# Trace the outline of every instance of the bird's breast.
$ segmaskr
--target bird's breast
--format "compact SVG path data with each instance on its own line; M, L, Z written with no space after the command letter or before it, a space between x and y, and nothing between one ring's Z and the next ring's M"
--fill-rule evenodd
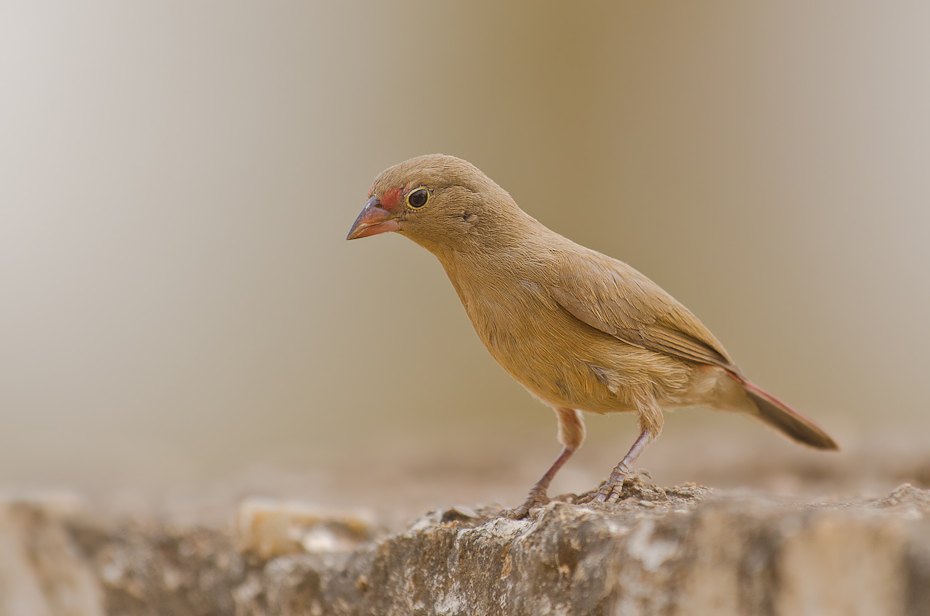
M643 370L653 358L654 354L621 342L577 320L558 305L546 292L542 284L519 278L514 285L506 286L486 283L476 288L456 285L463 304L477 334L496 361L532 394L547 404L602 413L635 410L633 395L637 388L651 379Z

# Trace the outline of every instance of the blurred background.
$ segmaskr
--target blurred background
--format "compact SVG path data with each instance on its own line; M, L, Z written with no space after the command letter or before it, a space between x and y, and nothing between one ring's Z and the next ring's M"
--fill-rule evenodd
M930 484L927 389L930 372L930 70L930 5L923 2L636 3L320 2L6 2L0 12L0 490L69 487L109 502L206 502L259 491L384 509L493 501L515 506L559 451L554 416L500 370L479 342L437 260L411 242L393 234L350 243L344 239L377 172L412 156L439 151L468 159L503 186L534 218L580 243L626 261L655 280L702 319L751 378L821 423L845 448L839 455L809 452L741 417L690 409L668 417L664 434L639 460L660 485L686 481L824 494L868 492L906 481ZM553 485L556 491L591 489L624 454L636 435L634 416L591 417L588 442Z

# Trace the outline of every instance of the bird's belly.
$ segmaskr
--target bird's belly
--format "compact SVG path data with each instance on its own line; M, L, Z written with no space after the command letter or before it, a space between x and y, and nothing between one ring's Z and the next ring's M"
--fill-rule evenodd
M637 411L636 400L649 391L665 399L689 379L690 370L683 362L627 344L563 314L549 313L546 319L516 319L508 323L473 321L480 338L498 363L536 398L551 406L570 408L598 413Z

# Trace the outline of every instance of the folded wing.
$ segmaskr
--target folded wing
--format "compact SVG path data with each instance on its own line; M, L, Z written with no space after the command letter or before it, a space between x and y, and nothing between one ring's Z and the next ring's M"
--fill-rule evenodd
M558 278L549 290L552 296L559 305L579 320L628 344L698 363L718 366L738 375L739 371L722 346L694 315L652 281L628 265L592 251L586 251L580 254L568 256L562 264Z

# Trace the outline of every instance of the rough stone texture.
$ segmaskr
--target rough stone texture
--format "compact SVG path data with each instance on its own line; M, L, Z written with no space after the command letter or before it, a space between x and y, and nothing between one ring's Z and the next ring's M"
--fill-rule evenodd
M549 614L612 614L914 615L930 613L930 492L904 485L885 498L860 502L797 504L756 494L718 493L691 485L666 490L637 480L624 491L625 500L615 505L575 505L557 501L519 522L499 516L499 510L459 508L428 514L403 532L374 539L361 527L354 550L332 551L333 542L317 541L304 545L328 546L325 552L294 551L266 558L247 545L261 545L261 524L247 524L250 544L230 531L130 522L109 525L79 516L55 516L40 506L24 502L0 504L0 616L27 614L197 615L222 614L252 615ZM281 511L318 526L325 516L286 504ZM295 523L274 524L275 534Z
M63 525L55 520L44 502L25 503L13 502L0 505L0 616L44 616L49 615L100 616L104 614L102 588L91 564L78 550L73 538Z

